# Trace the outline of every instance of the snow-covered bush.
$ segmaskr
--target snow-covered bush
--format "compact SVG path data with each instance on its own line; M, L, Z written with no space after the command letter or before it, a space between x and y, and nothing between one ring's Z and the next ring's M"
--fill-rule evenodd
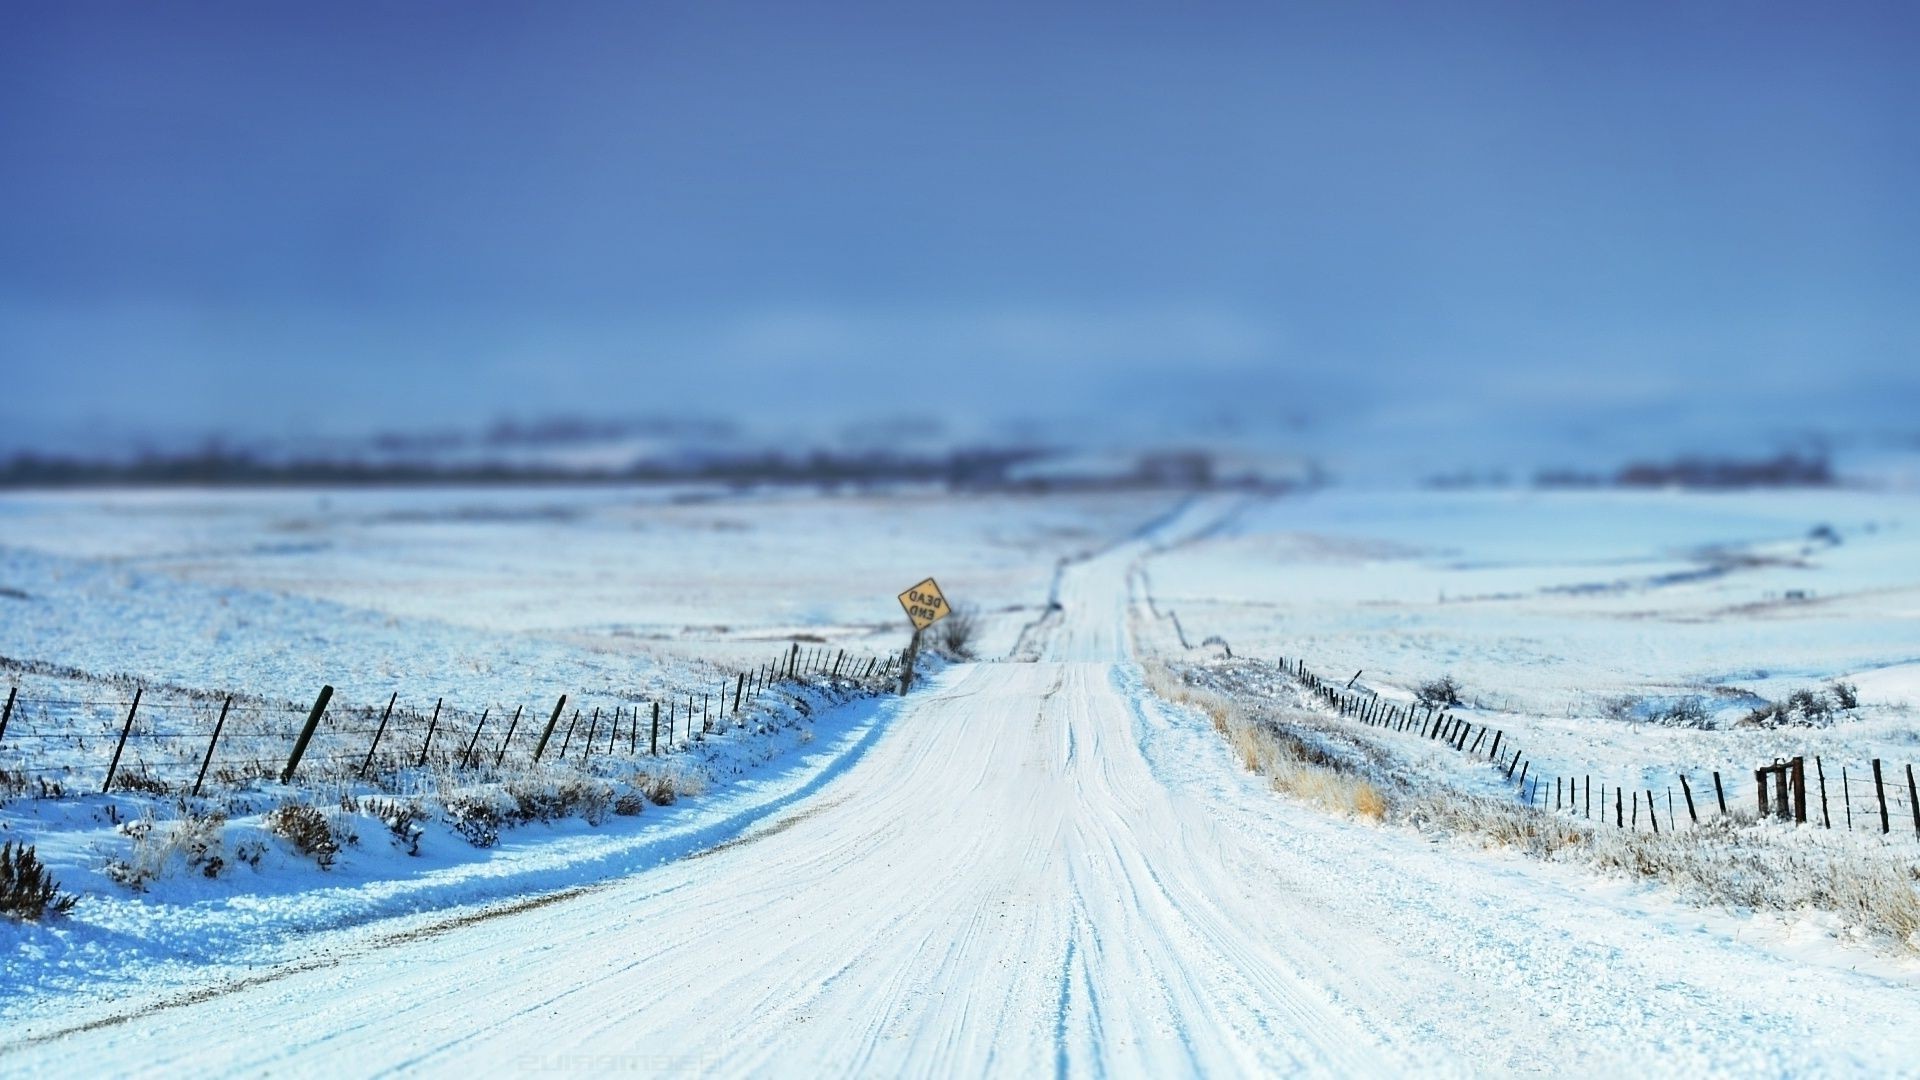
M526 822L545 821L577 816L596 826L603 823L613 804L614 793L611 785L580 775L533 774L509 780L505 790L515 803L515 819Z
M59 892L59 884L39 861L35 846L9 840L0 845L0 915L16 920L36 921L49 914L62 915L72 910L78 898Z
M1825 691L1803 688L1792 692L1785 700L1767 703L1753 710L1740 720L1740 725L1773 728L1794 726L1809 727L1823 727L1832 724L1835 712L1848 711L1858 706L1857 688L1843 683L1835 683Z
M1711 726L1712 718L1701 696L1690 695L1673 700L1651 713L1650 718L1665 726L1703 729Z
M330 869L345 837L338 835L324 812L311 805L289 800L265 815L264 824L270 832L285 839L300 854L312 857L322 869Z
M1441 678L1427 682L1417 689L1417 698L1422 704L1435 707L1456 707L1461 704L1460 693L1462 688L1451 675L1443 675Z
M498 793L484 791L451 793L443 798L444 818L453 831L475 847L488 848L498 844L500 827L509 820L510 812L502 805Z
M401 801L397 799L368 799L359 806L360 811L377 820L388 830L395 845L404 848L410 856L418 856L420 841L424 833L423 822L430 816L424 806L417 800Z
M153 882L166 876L174 865L209 878L218 877L230 864L223 840L227 818L218 812L199 813L185 812L178 819L159 823L150 813L121 825L119 831L131 840L127 854L108 859L101 869L108 878L134 891L143 891Z

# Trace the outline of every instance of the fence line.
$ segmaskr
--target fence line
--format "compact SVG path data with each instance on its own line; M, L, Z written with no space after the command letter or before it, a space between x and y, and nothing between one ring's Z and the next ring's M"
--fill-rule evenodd
M1727 794L1731 786L1718 770L1703 768L1676 772L1679 801L1673 783L1654 790L1642 781L1632 786L1594 782L1592 774L1544 776L1532 769L1534 762L1504 731L1452 714L1450 705L1430 701L1392 702L1358 684L1362 670L1343 682L1313 673L1302 659L1281 657L1274 664L1321 705L1343 718L1397 733L1411 733L1459 753L1487 761L1515 788L1515 798L1535 809L1607 823L1609 815L1616 828L1639 828L1642 815L1651 831L1660 832L1663 806L1668 832L1678 830L1682 812L1688 825L1698 825L1704 814L1733 815ZM1816 794L1809 794L1805 758L1779 759L1755 768L1754 805L1757 815L1812 824L1811 808L1817 806L1819 827L1835 829L1835 802L1841 828L1879 831L1883 834L1909 829L1920 840L1920 790L1912 763L1902 767L1874 757L1863 776L1842 764L1838 777L1830 777L1820 756L1813 757ZM1712 777L1711 802L1707 790L1693 782L1704 775ZM1596 817L1593 790L1597 785L1600 795Z
M351 766L356 776L437 766L461 769L500 768L512 756L539 762L570 698L562 694L542 732L539 706L514 705L503 736L494 744L487 734L509 710L492 703L469 711L447 706L441 697L429 711L399 703L396 691L385 705L334 705L331 686L323 687L311 707L240 699L235 693L185 692L157 707L137 683L129 700L95 700L65 696L34 697L12 684L0 709L0 750L33 747L16 769L0 764L0 796L37 791L44 798L67 794L69 784L83 780L84 762L45 763L60 741L87 756L110 754L99 791L127 790L157 793L190 789L196 797L210 778L229 787L264 778L292 783L302 765ZM566 727L556 759L670 754L702 741L730 719L737 723L785 683L891 680L900 672L905 653L863 657L826 646L804 649L796 642L773 659L747 669L727 671L704 690L670 689L659 697L622 698L609 706L574 703L574 721L587 709L584 744L571 747L575 726ZM277 717L293 718L308 713L298 731L232 730L236 720L270 723ZM645 739L641 732L643 710L651 714ZM525 712L535 714L534 724L521 724ZM364 750L344 743L364 738Z

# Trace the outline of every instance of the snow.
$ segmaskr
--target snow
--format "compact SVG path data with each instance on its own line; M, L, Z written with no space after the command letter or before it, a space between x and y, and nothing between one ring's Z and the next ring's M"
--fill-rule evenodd
M1906 492L1848 489L1722 494L1676 491L1427 491L1353 489L1242 503L1224 528L1146 560L1147 588L1159 610L1177 612L1190 641L1219 634L1239 656L1303 658L1324 677L1362 675L1357 685L1403 703L1425 682L1450 673L1466 688L1462 717L1504 731L1536 760L1534 771L1665 788L1687 770L1698 787L1717 769L1750 801L1753 768L1779 758L1821 756L1832 773L1837 763L1920 760L1913 677L1920 640L1920 499ZM1735 722L1764 700L1838 681L1859 685L1862 706L1826 727L1750 728ZM1697 696L1717 720L1713 731L1613 719L1615 701L1660 705ZM1811 536L1823 524L1839 535L1838 545Z
M7 942L0 1020L25 1024L75 1016L75 1000L238 978L241 973L305 954L310 936L381 921L383 932L398 932L391 921L420 913L441 922L475 905L601 882L711 848L812 793L868 750L898 699L870 697L823 711L773 742L742 737L709 739L694 760L669 763L721 782L707 795L592 824L575 818L502 829L497 847L475 848L443 819L429 818L416 855L391 840L370 816L346 819L362 836L324 870L263 831L257 813L233 820L226 838L226 855L251 840L265 851L257 866L233 866L214 880L179 865L140 893L119 889L106 877L102 852L123 850L127 843L103 816L104 800L10 808L4 823L8 832L32 828L40 839L40 855L68 890L85 896L71 917L41 925L0 925ZM817 707L833 703L816 691L801 695ZM297 793L272 785L268 796Z
M960 663L928 676L911 695L829 708L771 758L727 737L741 767L706 796L601 824L527 825L480 853L435 825L417 859L366 841L330 872L283 861L213 882L177 879L144 896L93 897L69 921L9 928L0 1069L11 1072L609 1072L1168 1075L1622 1072L1881 1075L1909 1071L1919 1047L1920 963L1843 941L1819 914L1767 916L1686 906L1656 888L1317 811L1242 770L1206 719L1151 696L1136 660L1159 642L1147 604L1178 609L1192 638L1220 631L1241 651L1305 657L1327 673L1363 665L1382 692L1401 694L1442 666L1500 695L1487 706L1543 752L1639 768L1733 740L1728 755L1816 737L1863 749L1903 728L1914 659L1898 651L1911 621L1904 502L1852 493L1741 498L1583 493L1597 502L1453 493L1331 493L1306 499L1201 498L1091 557L1057 563L1099 529L1121 535L1119 504L1077 516L1038 501L985 508L956 526L955 548L1017 536L967 565L1002 604L989 657L1022 645L1035 661ZM441 584L404 586L383 607L346 600L360 585L293 566L267 591L259 562L143 562L138 551L15 552L4 565L64 609L116 593L92 574L131 572L167 611L229 588L248 606L294 594L326 625L370 609L424 628L428 659L459 655L464 633L487 632ZM1721 680L1769 690L1791 683L1732 675L1760 664L1806 680L1854 673L1874 695L1864 717L1819 732L1683 731L1576 714L1586 695ZM793 588L822 625L859 626L867 607L835 598L875 539ZM884 498L820 507L807 544L887 518ZM589 598L553 629L511 646L594 662L565 635L598 621ZM786 626L727 585L706 621ZM598 564L561 542L529 565L552 580ZM70 650L88 649L86 633L59 640L50 619L7 633ZM1686 574L1719 563L1703 544L1767 557L1701 578ZM87 831L77 819L53 845L73 873ZM1822 598L1809 609L1765 596L1806 583ZM1843 543L1809 548L1808 529L1828 521ZM768 513L807 537L805 507ZM377 550L365 567L403 562Z

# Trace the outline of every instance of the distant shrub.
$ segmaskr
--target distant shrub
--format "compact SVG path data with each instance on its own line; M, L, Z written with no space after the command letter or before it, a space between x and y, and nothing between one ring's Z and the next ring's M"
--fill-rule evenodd
M313 858L322 869L330 869L341 847L340 841L324 812L313 806L288 800L268 813L264 822L269 831L285 839L299 853Z
M1858 707L1859 703L1857 685L1836 681L1828 688L1838 708L1843 711L1849 711Z
M1451 675L1445 675L1440 678L1423 684L1417 691L1418 700L1423 704L1436 707L1455 707L1461 704L1460 695L1462 688Z
M1764 704L1752 710L1740 721L1741 725L1772 728L1796 726L1805 727L1823 727L1832 724L1835 712L1857 707L1858 701L1856 688L1836 684L1826 692L1804 688L1793 691L1785 700Z
M943 620L935 625L935 642L937 650L955 659L964 660L974 658L973 643L979 624L977 610L970 605L964 605L955 609Z
M1641 719L1645 714L1646 701L1643 697L1632 695L1621 695L1605 699L1600 704L1601 712L1608 718L1619 721L1633 721Z
M1650 719L1667 726L1705 729L1711 726L1712 720L1703 700L1698 696L1686 696L1669 703L1652 714Z
M614 813L619 816L637 816L644 811L647 801L643 795L633 792L627 792L619 795L616 799L614 805Z
M77 897L59 892L59 884L39 861L35 847L22 843L17 845L10 840L0 845L0 914L17 921L37 921L49 914L65 915L77 904Z

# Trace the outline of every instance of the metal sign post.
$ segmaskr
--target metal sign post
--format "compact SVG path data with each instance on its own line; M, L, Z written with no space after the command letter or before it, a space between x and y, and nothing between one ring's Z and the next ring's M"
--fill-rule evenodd
M914 633L905 655L902 667L900 693L904 696L910 688L923 630L951 614L951 609L934 579L930 577L900 594L897 598L914 626Z

